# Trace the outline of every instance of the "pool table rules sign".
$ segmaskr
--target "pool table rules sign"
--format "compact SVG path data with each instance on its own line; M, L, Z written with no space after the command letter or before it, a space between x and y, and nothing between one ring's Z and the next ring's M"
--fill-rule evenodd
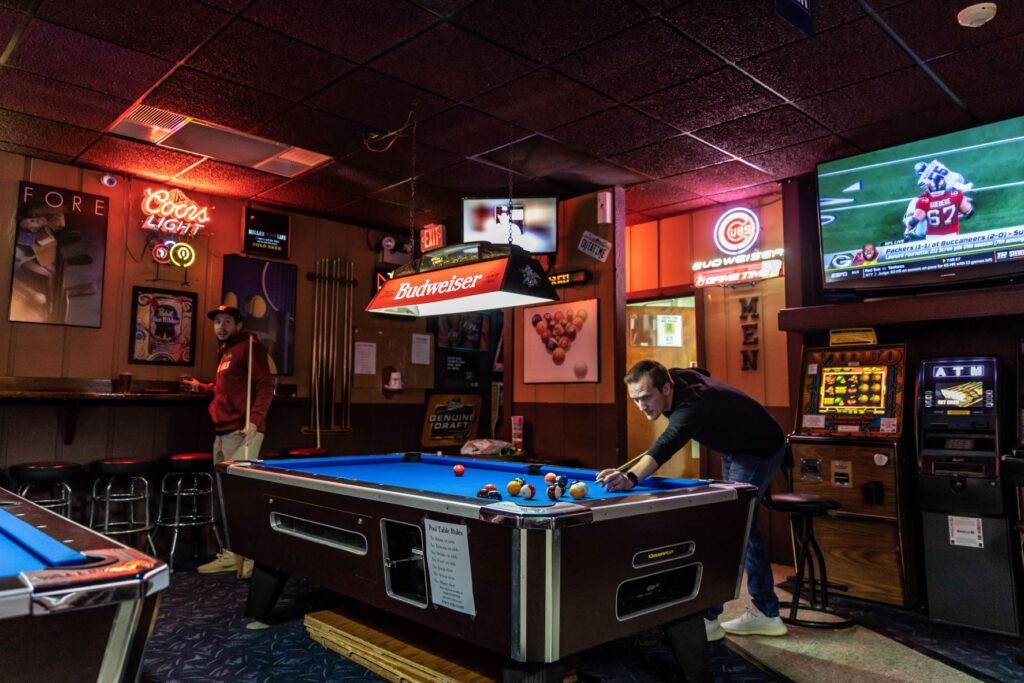
M425 519L427 560L432 603L460 612L475 616L476 612L474 601L471 569L466 525Z

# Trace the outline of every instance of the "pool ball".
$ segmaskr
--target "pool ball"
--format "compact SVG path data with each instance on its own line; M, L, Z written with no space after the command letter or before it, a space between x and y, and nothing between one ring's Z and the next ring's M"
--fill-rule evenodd
M560 365L565 362L566 354L565 349L557 345L552 352L552 360L556 365Z
M464 474L465 468L462 464L458 464L453 467L454 476L460 477Z
M544 478L547 483L553 484L557 478L558 474L557 476L554 472L550 472L545 474Z
M568 484L568 480L566 476L556 476L555 480L552 483L563 488L567 488Z
M476 496L482 498L486 498L491 491L485 488L481 488L477 493Z
M563 490L559 487L553 484L547 487L547 493L548 497L552 500L557 500L561 495Z
M502 500L502 496L497 490L491 490L487 492L485 498L493 500Z
M583 498L586 494L587 490L585 485L581 482L575 482L570 486L569 491L570 495L575 499Z
M521 486L526 484L526 480L521 477L517 477L512 480L518 482Z
M522 488L522 484L517 480L513 480L507 483L506 489L510 496L518 496Z
M524 499L528 500L534 498L536 491L535 487L532 484L526 483L521 488L520 492Z
M539 314L534 314L531 320L531 324L535 327L539 322L543 320L543 317Z
M496 491L498 490L496 486L492 484L488 483L482 488L489 491Z

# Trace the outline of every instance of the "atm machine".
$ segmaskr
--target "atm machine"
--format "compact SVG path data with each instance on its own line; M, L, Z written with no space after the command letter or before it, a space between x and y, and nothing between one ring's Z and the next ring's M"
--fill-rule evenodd
M917 418L918 484L921 510L928 611L932 620L1014 635L1020 632L1016 585L1017 543L1010 519L1015 518L1015 507L1000 477L1000 456L1004 441L997 388L998 364L995 357L929 359L921 362L917 391Z

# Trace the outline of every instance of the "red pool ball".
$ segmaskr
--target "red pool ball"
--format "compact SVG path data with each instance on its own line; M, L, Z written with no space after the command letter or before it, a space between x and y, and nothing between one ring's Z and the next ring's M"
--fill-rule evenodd
M462 464L458 464L453 467L453 471L456 477L460 477L464 474L465 468Z
M493 484L487 483L483 488L489 491L498 491L497 487Z

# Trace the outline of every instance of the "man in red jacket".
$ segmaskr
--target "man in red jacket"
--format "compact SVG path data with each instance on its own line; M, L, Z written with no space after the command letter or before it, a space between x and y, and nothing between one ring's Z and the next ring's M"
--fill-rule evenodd
M213 448L214 461L258 459L266 428L266 418L274 393L274 383L270 372L267 351L253 333L243 332L241 313L236 307L222 305L206 314L213 322L215 335L219 341L217 372L215 382L207 385L194 379L190 380L199 390L214 393L209 408L209 413L214 426L215 438ZM240 570L241 558L226 549L214 560L199 567L199 573L211 573L236 570L243 576L249 564ZM247 382L251 364L252 395L247 397ZM249 422L245 423L247 398L251 399Z

